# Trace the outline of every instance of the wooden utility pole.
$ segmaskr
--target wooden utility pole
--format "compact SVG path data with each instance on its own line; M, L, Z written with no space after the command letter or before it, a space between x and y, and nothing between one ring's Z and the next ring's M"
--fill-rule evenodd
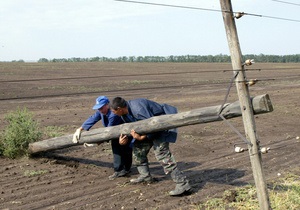
M127 123L116 126L94 129L90 131L82 133L79 144L90 143L98 143L119 138L120 134L130 135L131 128L141 134L145 134L185 126L196 124L206 123L223 120L219 115L220 110L222 115L226 119L242 116L242 112L240 108L239 101L236 102L229 104L214 106L201 108L179 113L177 114L156 116L148 119L130 123ZM72 142L72 135L66 135L29 144L29 151L31 154L74 146L78 144ZM252 99L253 110L255 114L261 114L273 111L273 107L268 94L257 96Z
M270 204L267 188L263 171L262 166L262 159L256 132L256 128L255 124L253 111L251 105L248 86L244 69L244 63L242 60L242 54L240 48L233 12L232 9L231 0L220 0L223 18L229 47L230 51L233 70L233 72L236 77L236 85L241 108L246 137L247 140L250 140L251 144L248 145L248 147L253 174L256 187L259 204L261 210L267 210L271 209Z

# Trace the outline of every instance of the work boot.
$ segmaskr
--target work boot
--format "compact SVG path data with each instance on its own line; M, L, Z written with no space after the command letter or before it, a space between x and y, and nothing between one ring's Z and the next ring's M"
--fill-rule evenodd
M114 174L108 177L110 181L111 180L114 180L115 178L127 176L129 175L130 171L121 170L123 171L115 172L114 173Z
M131 179L130 181L132 184L143 183L141 182L146 182L150 183L153 182L153 179L151 175L150 176L149 167L148 165L140 165L142 166L137 166L138 171L140 175L139 177L135 179Z
M191 192L192 187L189 184L189 182L185 176L183 175L181 171L180 172L177 168L171 172L171 176L173 180L176 184L176 185L175 189L169 192L169 195L174 196L176 196L183 195L183 194Z

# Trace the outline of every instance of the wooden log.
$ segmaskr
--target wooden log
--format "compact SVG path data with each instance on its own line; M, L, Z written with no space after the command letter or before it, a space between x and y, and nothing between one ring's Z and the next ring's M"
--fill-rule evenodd
M219 113L227 119L241 116L241 109L238 101L230 104L226 104L221 108L222 105L201 108L175 114L156 116L148 119L135 122L122 124L117 126L99 128L88 131L82 133L81 138L78 144L73 143L72 140L73 134L58 137L36 142L29 144L29 153L31 154L65 148L86 143L98 143L119 138L120 134L130 135L131 128L141 134L145 134L180 127L197 124L207 123L222 120ZM257 96L252 99L253 110L255 114L261 114L274 111L268 94L264 95Z

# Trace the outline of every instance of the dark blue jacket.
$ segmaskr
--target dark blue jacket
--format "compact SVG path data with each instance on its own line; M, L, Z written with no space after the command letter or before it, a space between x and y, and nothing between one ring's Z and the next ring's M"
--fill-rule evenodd
M101 114L99 110L97 110L94 115L90 116L81 126L83 129L88 131L91 127L99 121L102 120L102 123L104 127L106 127L118 125L123 123L123 121L120 117L116 115L110 110L109 109L107 115L105 115Z
M169 114L176 114L177 112L177 108L167 104L160 104L153 101L142 98L137 98L139 99L129 100L127 103L128 111L131 116L137 121L151 118L151 117ZM177 137L177 129L172 129L168 130L147 134L148 139L154 139L173 143L176 141Z

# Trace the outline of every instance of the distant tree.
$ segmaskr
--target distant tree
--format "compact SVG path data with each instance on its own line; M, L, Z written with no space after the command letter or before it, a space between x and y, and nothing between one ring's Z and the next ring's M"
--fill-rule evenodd
M167 56L167 61L170 62L175 62L176 59L175 59L173 55L172 55L168 57Z
M21 59L19 60L12 60L11 62L26 63L25 62L25 61Z
M134 56L130 56L128 60L130 62L135 62L136 61L136 57Z
M93 57L88 60L91 62L95 62L100 61L100 58L98 57Z
M231 58L230 55L219 54L217 55L182 55L176 56L172 55L168 56L128 56L130 57L125 56L121 56L116 58L100 57L83 58L77 57L67 58L69 59L63 58L58 58L60 59L55 58L51 60L44 58L40 58L37 62L175 62L179 63L188 62L207 62L212 63L217 62L221 63L222 62L230 62ZM264 62L281 63L296 62L300 62L300 54L290 55L269 55L261 54L257 55L253 54L247 54L242 56L242 60L253 59L257 62ZM11 62L24 62L24 60L14 60Z
M136 60L138 62L143 62L144 60L145 59L141 56L138 56Z
M49 62L49 60L45 58L41 58L37 61L40 62Z

